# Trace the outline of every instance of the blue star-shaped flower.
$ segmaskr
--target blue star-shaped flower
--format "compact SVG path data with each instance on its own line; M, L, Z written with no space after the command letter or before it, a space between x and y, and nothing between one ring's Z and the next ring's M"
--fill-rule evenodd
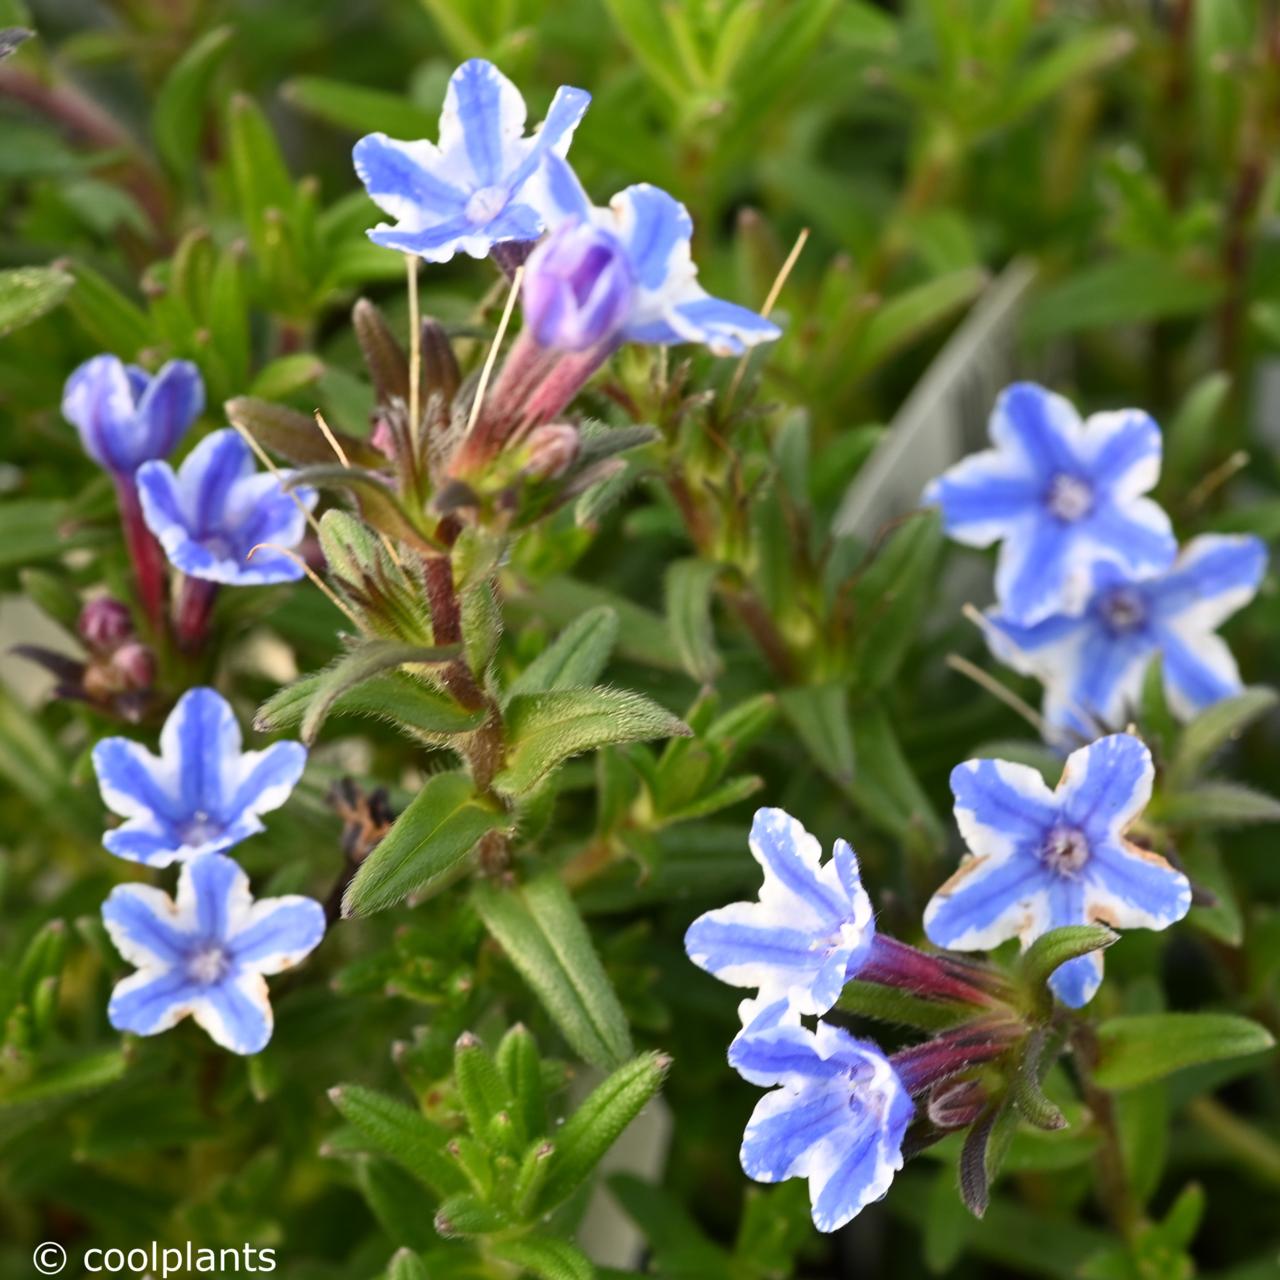
M566 163L553 157L546 166L548 198L563 220L526 263L523 291L525 314L541 345L579 351L595 343L631 341L656 344L703 343L718 355L740 354L748 347L780 337L778 326L751 310L711 296L700 286L691 254L692 221L685 207L666 192L647 183L629 187L615 196L607 209L593 206Z
M138 971L116 984L108 1006L108 1018L115 1029L145 1036L159 1034L191 1015L217 1044L237 1054L254 1054L267 1046L274 1021L265 977L295 966L320 943L325 931L325 914L319 902L297 895L253 901L247 876L234 860L220 854L208 853L182 866L176 901L158 888L136 884L116 886L102 907L103 920L117 950Z
M119 857L158 867L228 848L265 829L259 815L282 806L302 774L308 753L298 742L278 742L259 752L241 752L242 736L230 705L214 689L201 687L186 691L169 715L161 733L159 758L129 738L105 737L94 747L92 758L104 803L127 821L103 835L104 846Z
M1140 580L1107 563L1094 566L1092 593L1082 615L1055 615L1031 627L1019 626L994 609L988 615L987 640L994 654L1023 673L1037 676L1045 684L1045 716L1050 723L1092 736L1096 725L1119 727L1140 698L1145 670L1153 657L1160 655L1166 695L1173 712L1183 720L1243 688L1232 652L1214 632L1225 620L1252 599L1265 571L1267 555L1263 541L1251 536L1204 535L1188 543L1169 572Z
M883 1197L903 1162L902 1141L915 1109L907 1089L887 1057L876 1046L822 1021L814 1033L801 1025L797 1012L784 1000L765 1006L747 1000L743 1006L745 1027L728 1050L730 1064L747 1080L762 1087L779 1085L759 1101L746 1128L740 1154L743 1170L754 1180L773 1183L800 1176L809 1180L813 1222L820 1231L831 1232L847 1223L868 1204Z
M757 902L740 902L705 913L692 923L685 936L686 950L692 962L730 985L756 988L762 1003L788 998L800 1014L823 1014L834 1005L847 979L869 954L875 933L872 905L861 883L856 855L845 840L836 840L833 858L823 864L821 845L800 823L780 808L762 808L755 813L749 841L750 851L765 872Z
M194 448L176 473L166 461L146 462L138 471L137 479L144 519L173 565L192 577L225 584L254 585L293 581L303 577L303 569L286 555L266 548L247 558L254 547L264 543L293 549L305 535L306 519L300 503L309 508L316 503L317 493L303 485L287 493L274 473L256 471L252 450L235 430L229 428L210 434Z
M525 138L526 106L517 88L490 62L473 58L456 69L450 80L440 121L439 143L395 141L378 132L358 140L353 155L356 171L374 201L397 222L394 227L380 225L367 233L375 243L437 262L448 261L458 250L477 258L485 257L496 243L537 240L556 215L546 196L542 168L548 156L563 157L591 98L584 90L563 86L557 91L542 127L531 137Z
M143 462L167 457L204 408L204 387L198 368L188 361L170 360L153 377L136 365L125 365L113 355L99 355L80 365L66 381L62 403L62 415L77 428L84 449L97 464L116 475L131 475Z
M1000 760L972 760L954 768L951 777L957 823L970 852L957 871L934 895L924 911L924 930L934 945L957 950L988 950L1016 936L1024 946L1054 927L1099 922L1119 928L1163 929L1185 916L1192 902L1189 881L1160 856L1126 841L1125 833L1149 801L1154 773L1150 752L1137 737L1117 733L1070 754L1056 791L1051 791L1034 768ZM1098 952L1064 963L1050 978L1050 987L1064 1004L1077 1008L1090 1001L1102 978L1102 956Z
M923 502L941 507L947 532L960 543L982 547L1001 541L995 591L1005 617L1027 627L1055 614L1080 614L1088 597L1092 571L1099 562L1113 563L1134 576L1159 572L1171 565L1177 550L1168 515L1145 495L1158 479L1162 448L1159 427L1145 412L1130 410L1094 414L1083 422L1067 400L1033 384L1018 383L1001 392L989 425L994 448L966 458L927 486Z

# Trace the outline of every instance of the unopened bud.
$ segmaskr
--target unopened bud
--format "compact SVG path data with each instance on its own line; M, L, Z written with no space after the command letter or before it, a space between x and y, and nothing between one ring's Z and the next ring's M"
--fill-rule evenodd
M527 460L522 470L523 475L539 479L551 479L562 475L576 459L580 448L580 438L577 428L571 424L551 423L537 428L530 434L526 443Z
M526 263L522 296L525 321L540 346L578 353L614 338L632 306L633 285L626 255L619 241L612 234L587 222L565 223L536 248Z
M77 631L88 649L94 653L109 653L133 635L134 630L130 612L122 602L110 597L102 596L89 601L81 611L77 623Z
M968 1127L979 1115L987 1103L987 1093L982 1084L975 1080L965 1080L957 1083L945 1083L934 1087L930 1092L928 1104L928 1117L935 1126L942 1129L952 1129Z
M124 690L142 690L151 688L155 678L156 666L154 655L148 647L135 640L130 640L119 647L110 659L110 666L118 678L120 688Z

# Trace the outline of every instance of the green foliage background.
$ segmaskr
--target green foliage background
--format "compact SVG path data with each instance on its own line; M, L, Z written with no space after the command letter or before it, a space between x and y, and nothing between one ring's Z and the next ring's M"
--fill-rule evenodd
M959 855L945 780L952 765L991 746L1050 767L1022 720L945 663L949 653L992 667L939 583L973 553L945 551L929 518L909 519L877 546L829 534L836 505L952 328L1013 259L1035 262L1038 281L1017 326L1012 364L1092 408L1141 404L1167 428L1161 496L1183 538L1208 529L1280 535L1275 376L1280 349L1280 16L1248 0L1039 4L1027 0L452 0L0 1L0 24L39 32L0 68L0 270L0 350L0 585L69 625L82 590L129 583L110 490L56 409L67 372L93 353L197 360L216 406L244 393L290 404L363 437L374 400L348 319L355 298L370 295L405 332L404 263L363 236L378 216L350 171L349 146L364 131L432 137L449 70L465 56L491 57L524 89L534 121L562 82L595 95L571 158L597 200L634 180L663 185L691 208L703 281L716 293L760 306L802 228L810 237L777 303L787 334L733 387L734 363L628 351L592 411L617 423L617 402L659 428L607 508L563 512L519 535L502 575L506 629L495 662L508 688L568 625L619 626L586 680L640 691L689 723L694 736L580 756L522 816L522 867L571 888L617 1000L576 1040L543 1010L501 948L541 916L457 891L337 927L305 970L274 988L279 1030L267 1052L244 1063L214 1049L189 1024L153 1041L121 1043L103 1012L120 966L96 921L101 898L132 870L105 854L87 749L114 726L90 709L28 706L17 667L0 695L0 1026L0 1272L26 1276L35 1242L274 1244L286 1277L418 1276L407 1246L437 1275L590 1275L548 1241L570 1236L584 1199L568 1173L548 1232L514 1244L476 1218L473 1245L442 1242L432 1220L451 1190L405 1151L360 1109L360 1088L381 1090L451 1131L485 1125L453 1041L471 1030L493 1051L517 1019L536 1035L553 1133L570 1064L661 1048L674 1062L663 1092L675 1126L661 1186L623 1175L612 1187L648 1241L651 1273L672 1279L915 1274L1261 1279L1280 1269L1280 1075L1266 1051L1165 1072L1117 1068L1108 1116L1072 1102L1063 1134L1018 1133L985 1220L965 1215L948 1143L907 1166L885 1201L832 1241L811 1232L802 1185L747 1185L735 1155L754 1094L725 1068L736 995L691 969L679 943L690 919L754 885L744 838L753 802L784 805L823 838L853 841L887 930L918 941L920 907ZM1277 719L1265 694L1230 723L1179 735L1154 696L1139 723L1163 767L1154 820L1215 901L1168 935L1131 934L1109 952L1099 1017L1210 1009L1280 1026L1280 866L1275 855ZM376 722L333 717L294 799L240 855L260 892L328 892L343 866L328 784L349 773L403 805L443 763ZM219 617L225 644L200 667L165 666L163 690L215 679L248 721L291 671L317 671L334 658L344 620L316 591L231 592ZM487 267L464 259L422 274L423 307L451 327L467 369L482 359L502 298ZM1272 584L1227 633L1249 685L1276 683L1280 611ZM633 1088L638 1110L661 1072L642 1056ZM1123 1180L1128 1214L1116 1222L1107 1174ZM520 1038L498 1056L513 1071L528 1047Z

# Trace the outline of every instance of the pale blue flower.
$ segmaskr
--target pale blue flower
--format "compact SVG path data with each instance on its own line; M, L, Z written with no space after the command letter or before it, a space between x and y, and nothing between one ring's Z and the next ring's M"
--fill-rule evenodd
M473 58L457 68L450 80L440 121L439 143L397 141L377 132L358 140L353 155L356 171L374 201L395 220L396 226L379 225L368 233L373 242L436 262L447 261L460 251L481 259L498 243L536 240L551 223L555 208L548 202L541 170L548 156L563 157L591 99L583 89L560 87L542 125L531 137L525 138L526 106L517 88L490 62Z
M1169 572L1140 580L1107 563L1094 566L1092 595L1080 616L1055 615L1031 627L1018 626L995 609L988 614L987 640L994 654L1018 670L1038 677L1045 685L1045 715L1050 724L1092 736L1096 725L1120 728L1139 703L1145 671L1153 657L1161 657L1164 687L1171 710L1182 720L1243 689L1238 668L1228 646L1214 632L1225 620L1252 599L1266 569L1267 553L1261 539L1249 536L1203 535L1188 543Z
M800 1014L823 1014L834 1005L846 981L869 954L876 933L871 903L862 885L856 855L845 840L836 840L833 857L823 864L821 845L796 819L777 807L757 810L749 838L750 851L765 873L756 902L739 902L705 913L692 923L685 936L685 948L692 962L730 985L756 989L763 1004L788 998Z
M710 295L699 284L691 253L692 221L685 207L666 192L647 183L628 187L614 197L607 209L593 206L566 163L553 158L546 166L548 199L562 221L549 239L535 249L525 266L523 300L546 344L576 351L592 343L640 342L657 344L702 343L719 355L740 354L748 347L780 337L779 327L753 311Z
M247 876L232 858L209 852L182 866L176 901L158 888L136 884L116 886L102 907L103 921L119 953L138 970L114 986L107 1013L114 1028L142 1036L159 1034L191 1015L217 1044L237 1054L254 1054L267 1046L274 1021L265 977L295 966L320 943L325 931L325 914L319 902L297 895L253 901Z
M230 705L214 689L201 687L189 690L180 698L163 727L158 758L138 743L123 737L104 738L94 747L92 758L104 803L127 821L103 835L104 847L121 858L159 867L230 847L265 828L259 815L282 806L303 772L307 750L298 742L278 742L259 752L243 752L241 733Z
M229 428L209 434L190 453L176 473L167 462L148 462L139 469L137 478L144 519L172 564L189 576L223 584L254 585L293 581L303 577L303 568L287 556L264 546L249 559L249 553L262 543L292 549L302 540L307 526L303 506L310 508L318 499L315 491L302 485L286 493L277 474L257 471L253 452L236 431Z
M1001 760L970 760L951 772L957 822L969 852L957 872L935 893L924 913L925 933L935 945L956 950L989 950L1016 936L1024 946L1051 929L1100 921L1117 928L1163 929L1185 916L1192 902L1189 881L1160 856L1126 840L1125 833L1150 800L1154 770L1150 753L1137 737L1118 733L1070 754L1057 789L1052 792L1034 768ZM1079 1008L1091 999L1103 976L1100 952L1064 963L1052 976L1049 984L1062 1003Z
M131 475L144 461L166 458L204 409L205 389L197 366L185 360L170 360L153 377L136 365L126 365L113 355L99 355L80 365L66 381L62 403L62 415L77 428L84 449L97 464L116 475Z
M1095 565L1108 562L1135 576L1166 570L1177 554L1168 515L1145 494L1157 483L1162 450L1160 430L1148 415L1135 409L1095 414L1083 421L1067 400L1036 385L1022 382L1006 389L998 399L989 427L994 448L964 459L926 487L923 502L941 507L946 530L957 541L981 548L1000 541L995 590L1004 616L1025 627L1056 614L1079 614L1086 606Z
M808 1178L813 1222L820 1231L831 1232L844 1225L870 1203L883 1197L903 1163L902 1142L915 1111L908 1090L887 1057L874 1044L856 1038L840 1028L820 1021L813 1032L801 1025L797 1012L784 999L770 1004L743 1002L745 1027L729 1048L729 1063L748 1081L762 1087L779 1086L760 1099L745 1130L740 1156L743 1169L755 1181L774 1183L795 1177Z

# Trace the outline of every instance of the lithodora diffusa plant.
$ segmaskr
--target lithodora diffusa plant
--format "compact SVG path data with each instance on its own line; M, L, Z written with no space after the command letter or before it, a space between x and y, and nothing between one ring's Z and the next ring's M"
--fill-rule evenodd
M1146 44L1097 18L1038 18L1029 4L908 5L899 19L863 3L570 3L540 36L586 88L537 82L521 24L538 5L427 2L422 8L461 63L431 61L408 96L304 75L288 83L288 103L356 139L335 200L289 169L271 118L246 94L218 98L237 31L195 28L160 83L150 149L132 139L22 29L0 33L0 89L90 153L50 150L22 213L32 250L81 216L92 234L69 258L0 272L0 331L15 330L17 357L0 360L40 448L13 468L36 487L5 526L29 557L20 584L44 620L16 637L15 660L47 677L47 706L0 698L0 768L22 806L1 872L34 908L0 931L0 1268L27 1265L33 1243L271 1248L285 1276L576 1280L634 1274L714 1280L932 1273L1251 1280L1275 1269L1249 1196L1280 1184L1275 1077L1277 881L1249 828L1276 822L1269 569L1274 475L1233 448L1244 334L1273 332L1270 255L1251 222L1276 201L1262 164L1274 31L1256 53L1200 5L1178 5L1142 70L1163 114L1185 122L1190 85L1240 172L1220 209L1180 144L1154 148L1154 173L1096 141L1101 73ZM1129 334L1080 360L1079 400L1023 378L998 391L992 368L1071 369L1034 345L1112 314L1157 323L1139 375L1124 366ZM825 161L870 87L892 164L871 148L866 189ZM1043 244L1048 285L1024 316L1008 301L1025 260L979 301L990 268ZM1110 191L1107 217L1024 175L1043 143L1062 170ZM153 75L168 28L141 2L120 30ZM1223 367L1162 404L1211 346L1179 328L1208 308ZM978 398L991 442L965 456L952 429ZM929 333L976 300L976 313L925 371ZM749 193L797 213L790 237L739 204ZM586 57L606 17L627 51L621 68ZM1246 86L1238 102L1196 68L1218 59ZM45 144L29 121L0 184ZM1120 255L1096 280L1091 233Z

